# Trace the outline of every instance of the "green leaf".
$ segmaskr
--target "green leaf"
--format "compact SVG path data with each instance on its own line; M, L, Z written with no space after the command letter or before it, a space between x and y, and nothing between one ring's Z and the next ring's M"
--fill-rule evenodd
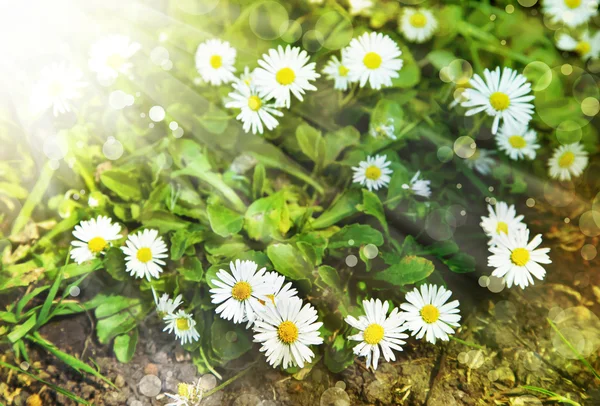
M449 65L453 61L457 59L455 55L451 52L447 50L443 49L435 50L430 52L427 56L427 58L436 69L440 70Z
M252 195L255 201L256 200L262 197L264 191L266 179L266 170L264 165L259 163L254 169L252 187Z
M101 172L100 180L103 185L118 195L122 199L127 201L136 200L140 200L142 196L139 178L133 175L132 171L127 171L119 169L112 169Z
M29 194L18 215L15 219L11 231L11 235L15 235L20 232L29 220L34 209L42 200L50 184L50 182L55 172L55 170L50 167L50 160L44 166L39 176L38 177L35 185Z
M357 205L361 203L361 194L359 190L355 189L349 189L339 196L337 200L324 212L310 224L315 229L320 229L329 227L350 216L358 212Z
M475 271L476 263L475 258L468 254L461 252L459 252L447 260L442 260L448 267L452 272L459 273L466 273Z
M113 247L107 251L104 260L104 266L106 270L111 276L114 279L118 281L124 281L129 278L129 276L126 271L126 267L123 252L119 248Z
M233 234L237 234L242 229L243 225L244 217L238 213L219 203L215 203L208 206L207 209L208 216L211 228L217 234L222 237L227 237Z
M138 329L134 328L130 333L117 336L114 341L113 347L116 357L120 362L124 363L128 363L132 359L135 352L138 340Z
M137 326L137 320L132 315L127 312L121 312L112 316L99 320L96 326L96 328L98 339L101 344L106 344L113 338L121 334L125 334Z
M252 342L248 333L243 326L237 325L217 317L216 317L211 326L211 341L213 350L217 356L226 361L237 359L252 348Z
M333 163L343 150L351 146L359 145L360 139L360 132L354 127L348 126L331 133L327 133L324 138L325 144L325 165Z
M296 137L301 150L308 157L315 163L317 168L322 169L325 158L325 143L319 131L306 124L301 124L296 130Z
M373 244L380 247L384 241L382 234L378 230L374 229L368 225L358 224L352 224L344 227L329 238L328 248L334 249L339 248L350 248L368 244Z
M403 65L399 73L399 77L392 80L392 86L400 88L408 88L416 86L420 82L421 74L420 69L413 57L412 54L407 46L401 46Z
M374 193L365 189L362 189L363 203L357 207L361 211L376 218L380 223L385 231L387 235L388 231L388 226L386 220L383 206L378 196Z
M370 124L371 128L375 128L378 126L385 125L392 122L394 126L394 135L397 137L404 127L404 112L401 106L395 101L387 99L381 99L376 105L371 115Z
M12 329L11 333L9 333L7 337L12 344L19 340L35 327L36 323L36 314L34 313L28 320Z
M313 267L307 262L301 252L297 248L290 244L282 244L281 243L270 245L267 249L267 254L275 269L280 273L290 279L295 280L309 279L311 275Z
M251 204L246 212L245 217L244 228L251 239L268 242L274 239L281 240L291 226L291 221L289 217L289 210L286 203L284 191L280 191L270 196L257 200Z
M183 266L177 268L177 270L186 280L194 282L202 282L204 275L204 273L201 261L197 258L193 257L186 257L184 260Z
M142 213L141 221L143 225L149 228L153 228L158 229L161 234L165 234L170 231L174 231L186 228L189 223L181 218L166 211L152 211Z
M343 371L354 363L354 355L351 348L344 339L342 335L338 335L335 340L333 345L325 349L325 353L324 362L328 369L333 373L339 373Z
M327 286L337 291L341 291L342 285L340 278L336 269L330 266L323 265L319 267L317 271L320 278L323 283Z
M413 284L427 278L435 269L434 264L429 260L425 258L416 256L406 256L397 264L391 266L383 271L376 273L374 279L379 281L383 281L390 284L389 289L399 286L403 286L409 284Z
M176 261L181 258L189 247L205 240L207 232L202 225L190 224L188 228L179 230L174 233L171 238L171 260Z

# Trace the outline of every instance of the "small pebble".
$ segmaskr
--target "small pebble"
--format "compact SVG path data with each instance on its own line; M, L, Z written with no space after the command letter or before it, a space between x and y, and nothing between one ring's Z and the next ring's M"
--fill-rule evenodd
M144 373L147 375L158 375L158 369L157 365L152 363L148 363L144 368Z
M162 383L159 377L155 375L145 375L140 381L138 385L141 394L148 397L153 397L157 396L160 392L162 387Z
M121 388L125 386L125 380L123 376L121 375L117 375L114 382L117 387Z

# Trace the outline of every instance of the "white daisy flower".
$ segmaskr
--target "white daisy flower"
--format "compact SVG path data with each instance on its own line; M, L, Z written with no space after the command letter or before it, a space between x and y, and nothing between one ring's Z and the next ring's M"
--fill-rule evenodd
M349 6L349 11L350 15L354 16L361 15L367 16L371 14L371 9L373 6L373 0L348 0Z
M169 398L174 401L167 404L164 406L199 406L202 400L203 396L203 390L200 385L201 381L200 379L195 383L179 383L177 387L177 394L164 393Z
M54 63L43 68L40 73L39 80L32 87L30 102L32 111L37 114L41 113L52 107L54 116L70 112L72 106L70 102L82 96L81 90L88 85L83 79L83 74L81 70L73 66L69 66L64 63Z
M130 38L124 35L110 35L96 42L91 46L90 50L89 69L96 73L99 79L103 81L116 79L121 74L127 74L133 65L129 60L141 47L139 43L130 41Z
M402 188L406 190L411 190L413 194L426 198L428 198L431 196L431 192L430 185L431 181L422 179L420 179L420 171L417 171L411 180L409 184L403 184Z
M348 337L348 339L361 342L353 348L354 354L366 357L366 365L368 369L372 364L373 370L377 370L378 362L381 352L386 362L395 361L395 356L392 350L403 351L401 346L405 344L404 339L408 338L407 334L401 333L407 329L403 326L404 320L398 309L394 308L388 318L387 314L389 307L388 302L382 302L379 300L369 299L371 300L363 300L363 306L366 316L361 316L357 319L351 316L347 316L345 320L348 324L361 331L359 333Z
M398 139L394 133L395 132L394 119L389 117L385 123L373 124L370 125L369 133L372 137L376 138L382 136L395 140Z
M400 21L400 30L408 41L418 43L422 43L430 39L438 28L438 23L432 12L430 10L422 8L417 9L413 8L405 8L405 9Z
M234 66L236 58L236 49L230 46L229 42L216 39L210 39L199 45L195 54L196 69L204 81L216 86L236 80L234 73L236 69Z
M97 218L86 221L81 221L79 225L75 226L73 233L72 233L77 240L70 242L73 247L70 253L71 258L78 264L85 262L94 258L99 254L104 252L110 245L111 241L117 240L123 237L119 233L121 229L120 225L116 223L112 223L111 219L105 216L98 216Z
M170 298L168 294L165 293L159 298L154 288L152 286L152 290L158 316L163 319L166 315L174 313L177 308L183 303L182 296L181 293L173 299Z
M591 18L597 14L598 4L598 0L544 0L542 5L543 7L543 13L548 16L553 23L561 22L570 27L574 27L588 22Z
M394 172L387 167L392 163L386 160L386 155L378 155L374 157L368 156L366 161L361 161L358 167L352 167L353 172L353 182L358 183L362 186L366 186L369 191L376 190L383 187L387 187L391 179L390 175Z
M334 54L328 62L322 72L325 74L327 79L334 80L334 89L341 90L343 91L347 90L350 82L349 77L349 70L343 63L345 59L343 55L346 50L342 50L342 57L341 62Z
M380 33L370 32L372 33L365 33L358 38L353 39L347 48L347 57L345 61L345 65L349 70L349 77L352 82L357 81L363 88L368 81L372 89L380 90L382 86L391 86L393 78L399 77L398 71L402 68L403 62L399 57L402 53L396 43L389 37Z
M541 244L542 240L541 235L536 235L529 243L529 230L525 228L512 232L507 235L500 235L497 240L497 245L489 247L489 251L493 254L488 257L488 266L495 268L491 275L504 279L509 289L513 284L524 289L530 284L535 284L532 275L539 280L543 280L546 272L540 264L548 264L552 262L547 254L551 250L548 248L535 249Z
M528 124L533 113L533 104L529 103L535 98L531 94L531 86L524 76L509 68L504 68L502 74L498 66L494 71L484 70L484 80L476 73L469 82L472 87L465 90L462 94L467 100L461 103L461 106L469 108L466 113L467 117L483 111L490 116L494 117L492 128L492 134L496 133L501 119L510 125L518 123Z
M238 83L234 84L234 91L228 95L232 100L226 103L224 107L242 109L236 118L243 122L243 130L247 133L251 130L254 135L256 132L263 133L263 122L268 131L277 127L279 123L274 116L282 117L283 113L277 110L272 103L268 103L265 99L261 97L254 86L249 86L244 83Z
M557 48L564 51L575 52L580 56L582 60L593 59L598 59L600 56L600 32L598 32L591 37L587 30L579 36L579 40L565 33L561 33L558 38L556 44Z
M247 319L251 324L256 318L256 314L264 310L263 303L269 300L268 295L273 293L274 288L266 283L265 273L266 269L264 267L257 271L258 266L255 262L247 260L243 261L237 260L230 263L231 274L221 269L216 275L218 279L213 279L212 283L218 287L210 290L212 297L212 303L219 304L215 311L222 318L228 320L233 320L234 323L241 323Z
M411 330L411 334L420 340L424 335L428 342L435 344L436 340L449 341L449 334L454 334L454 329L451 327L460 327L458 322L461 318L458 308L459 304L458 300L446 303L451 296L452 292L441 286L422 284L419 291L416 287L412 292L408 292L405 297L408 303L403 303L400 307L404 310L405 326Z
M286 300L292 297L296 297L298 293L296 289L292 287L292 282L285 284L286 280L285 277L277 272L265 272L265 283L273 289L266 296L268 300L266 301L258 300L263 306L261 311L256 313L256 318L259 319L262 317L262 313L266 310L266 306L269 302L275 305L281 300ZM252 323L245 317L243 321L248 321L246 328L251 327Z
M177 338L181 339L181 344L191 343L197 341L201 337L195 327L196 323L192 315L180 309L177 313L172 313L167 315L163 319L167 324L163 331L167 331L169 333L174 332Z
M315 355L309 346L322 344L323 340L318 330L323 323L317 322L317 311L308 303L302 306L302 300L296 296L291 298L279 300L276 305L268 302L262 320L256 320L254 341L263 344L259 351L264 352L270 365L277 367L283 363L283 368L295 366L304 367L305 362L310 362Z
M500 150L505 152L512 160L518 160L526 158L530 160L535 159L536 155L536 150L540 148L540 146L537 142L537 134L533 129L529 129L527 124L519 123L512 123L514 124L505 123L496 136L496 142Z
M135 234L129 235L126 241L126 246L120 248L125 255L126 267L126 271L137 278L145 278L149 281L153 278L159 278L159 275L162 271L162 266L166 264L162 259L168 257L166 244L158 234L158 230L146 229Z
M491 157L496 153L493 151L478 148L473 155L465 160L466 165L471 169L473 169L483 175L487 175L491 173L491 167L495 165L495 160Z
M577 177L581 175L585 169L588 163L588 154L580 143L578 142L573 144L563 145L555 149L553 155L548 162L550 176L561 181L567 181L571 179L571 177Z
M480 225L486 234L490 239L489 244L492 245L496 243L497 238L501 235L507 235L522 229L526 228L526 226L522 221L524 217L523 215L517 215L514 205L509 205L505 202L500 202L495 203L495 207L489 204L488 207L489 217L482 216Z
M281 46L276 49L270 49L267 54L263 54L262 59L257 62L261 66L255 69L254 74L254 78L256 86L262 96L269 100L274 98L278 107L290 107L291 100L290 91L298 100L303 101L303 94L308 90L318 90L309 82L315 80L320 76L315 70L315 63L308 63L309 59L307 52L298 47L292 47L288 45L285 49Z
M240 75L238 79L238 83L240 82L248 86L254 85L253 84L253 79L254 71L251 71L249 67L247 65L244 69L244 72Z
M99 200L91 196L88 199L88 203L89 207L95 208L99 206Z

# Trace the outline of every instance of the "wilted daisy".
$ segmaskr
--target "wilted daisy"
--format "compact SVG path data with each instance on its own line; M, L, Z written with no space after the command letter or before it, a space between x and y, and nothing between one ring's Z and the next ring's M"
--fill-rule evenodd
M284 369L293 366L303 367L306 362L310 362L315 355L309 346L322 344L323 340L320 336L318 329L322 326L322 322L317 322L317 311L308 303L302 306L302 301L298 296L277 301L277 304L267 303L266 309L261 320L257 320L254 328L255 332L254 341L263 344L259 351L264 352L270 365L276 367L282 364Z
M210 39L199 45L195 54L196 69L204 81L216 86L234 81L236 79L234 75L235 70L236 49L230 46L229 42L216 39Z
M320 76L315 70L315 63L308 63L309 59L307 52L298 47L292 47L288 45L285 49L281 46L276 49L270 49L267 54L263 54L262 59L257 62L261 66L255 69L253 77L257 88L260 94L268 100L275 99L277 107L281 106L290 107L291 99L291 93L302 102L303 94L308 90L316 90L316 87L309 82L315 80Z
M153 278L159 278L159 275L162 271L162 266L166 264L162 259L168 257L166 244L158 234L158 230L146 229L135 234L129 235L126 241L126 246L120 248L125 255L126 267L126 271L137 278L145 278L149 281Z
M561 22L570 27L574 27L582 24L588 22L591 18L597 14L598 4L598 0L544 0L542 5L544 14L548 16L553 23Z
M358 38L353 39L347 48L347 57L345 61L346 66L349 70L349 77L351 81L358 81L363 88L368 81L372 89L380 90L382 86L391 86L393 78L399 77L398 71L402 68L403 62L399 57L402 53L397 45L389 36L378 33L373 32L369 33L365 33Z
M385 123L373 124L370 125L369 133L372 137L376 137L383 136L391 139L396 140L397 136L393 133L395 132L394 119L392 118L388 118Z
M488 175L491 171L491 167L495 164L495 160L492 157L495 153L489 150L477 148L474 154L468 158L464 160L466 164L470 169L474 169L478 172L483 175Z
M381 352L386 361L395 361L395 356L392 350L403 351L402 346L406 342L402 340L409 337L407 334L401 333L407 329L403 324L404 320L397 308L394 308L388 318L387 314L389 307L388 302L382 302L379 300L369 299L371 300L363 300L363 308L365 312L366 316L361 316L357 319L351 316L347 316L345 320L348 324L361 331L359 333L348 337L349 340L360 341L353 349L354 354L366 357L366 365L368 369L372 365L373 369L377 369L379 357Z
M546 272L540 263L547 264L552 263L548 255L550 248L545 248L535 249L541 244L542 240L541 235L536 235L529 243L529 230L525 228L507 234L500 235L497 240L497 245L489 247L491 254L488 259L488 266L495 268L491 275L504 279L509 289L513 284L522 288L526 287L530 284L534 284L533 276L540 280L544 278Z
M164 406L199 406L202 400L203 396L203 391L200 386L201 382L201 378L195 383L179 383L177 387L177 394L164 393L169 398L174 401L167 404Z
M243 122L243 129L247 134L250 130L254 134L258 133L263 134L263 122L268 131L277 127L279 123L274 116L280 117L284 115L275 108L273 104L268 102L263 98L259 94L254 86L249 86L244 83L235 83L233 92L229 93L229 97L233 100L226 103L224 107L242 109L236 118Z
M519 160L525 158L532 160L535 159L536 151L540 146L537 142L537 134L533 129L529 129L527 124L519 123L510 124L506 122L495 137L499 150L503 151L513 160Z
M218 287L210 290L212 297L212 303L219 304L215 311L222 318L228 320L233 320L234 323L241 323L246 319L252 323L256 318L256 314L263 310L263 303L269 300L268 295L273 293L274 288L266 283L265 273L266 269L264 267L257 271L258 266L255 262L248 260L243 261L237 260L230 263L231 274L222 269L217 272L216 277L219 279L213 279L212 283Z
M417 43L422 43L430 39L437 29L438 24L433 14L430 10L422 8L417 9L413 8L405 8L400 21L400 30L407 40Z
M323 72L326 76L327 79L334 80L334 88L343 91L347 90L350 82L349 79L349 71L347 67L343 64L344 59L343 55L341 62L334 54L328 62L323 70ZM343 49L342 54L345 52Z
M162 319L168 314L172 314L183 302L181 294L172 299L165 293L159 298L156 293L156 292L152 286L152 290L156 307L157 315Z
M535 98L531 94L531 86L524 76L509 68L504 68L502 74L498 66L494 71L484 70L483 74L485 81L476 73L469 82L472 87L465 90L462 94L467 100L461 103L461 106L469 108L466 113L467 117L483 111L490 116L494 117L492 128L492 134L496 133L501 119L510 125L515 125L519 123L528 124L533 113L533 104L529 103Z
M482 216L480 225L484 231L490 238L490 244L494 244L500 235L507 235L518 230L526 228L526 226L522 221L524 217L523 215L517 215L514 205L509 205L505 202L500 202L495 203L495 206L489 205L488 206L489 217Z
M83 74L81 70L73 66L70 66L64 63L54 63L43 68L40 73L38 81L32 87L30 102L31 108L34 113L41 113L52 107L54 116L57 116L71 111L71 101L80 98L82 94L81 90L88 85L83 79Z
M174 332L177 338L181 339L181 344L191 343L197 341L201 337L195 327L196 323L191 314L187 313L183 310L179 310L178 312L169 314L163 319L167 324L163 331L167 331L169 333Z
M417 340L425 336L426 341L435 344L436 340L449 341L449 334L454 334L454 329L451 327L459 327L459 321L461 317L458 308L459 304L458 300L446 303L453 293L442 286L424 284L420 286L420 291L416 288L404 296L409 303L404 303L400 306L403 311L402 315L405 319L405 326L411 330L411 335L416 336Z
M353 182L361 184L362 186L366 186L369 191L376 190L383 187L387 187L391 179L390 175L394 172L387 167L392 163L386 160L386 155L378 155L374 157L368 156L366 161L361 161L358 167L352 167L353 172Z
M110 245L111 241L117 240L123 237L119 234L122 227L116 223L112 223L111 219L105 216L98 216L97 218L88 220L81 221L79 225L74 227L73 236L78 239L70 243L74 247L70 252L71 258L78 264L94 258L99 254L104 252Z
M348 0L349 7L349 11L350 15L354 16L359 15L364 15L366 16L371 14L371 9L373 6L373 0Z
M566 181L571 179L571 177L577 177L581 175L585 169L588 163L588 154L580 143L572 143L574 144L563 145L555 149L553 155L548 162L550 176L561 181Z
M562 33L559 36L556 44L557 48L564 51L575 52L580 56L582 60L593 59L598 59L600 56L600 32L598 32L592 36L590 36L589 31L586 30L576 39L568 34Z
M89 68L98 75L99 80L112 80L118 77L119 74L127 74L133 65L129 60L141 47L139 43L131 41L129 37L124 35L110 35L96 42L91 46L90 51Z
M420 196L428 199L431 195L431 191L430 186L431 181L423 179L420 179L420 171L417 171L411 180L409 184L403 184L402 188L406 190L410 190L414 195Z

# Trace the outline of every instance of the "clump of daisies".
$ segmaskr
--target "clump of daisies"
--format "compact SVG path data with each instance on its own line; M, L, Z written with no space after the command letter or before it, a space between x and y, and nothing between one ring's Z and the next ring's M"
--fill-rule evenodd
M470 116L482 112L495 118L492 125L492 133L496 134L500 121L511 126L522 125L527 125L532 118L534 106L531 102L535 99L531 92L531 85L523 75L512 69L508 68L502 70L498 67L493 71L485 69L483 73L483 78L476 73L469 82L471 87L464 90L461 96L466 99L460 105L467 108L466 115Z
M438 27L438 23L432 12L428 9L422 8L417 9L413 8L405 8L403 13L400 18L399 27L401 32L407 40L417 43L422 43L427 41L432 38Z
M225 83L229 83L235 80L234 72L236 72L235 63L237 52L227 41L222 41L218 39L210 39L200 44L197 49L195 57L196 68L204 82L206 82L214 86L218 86Z
M122 237L120 233L121 229L120 225L112 222L111 218L104 216L99 216L90 220L83 220L74 228L73 235L76 239L70 243L74 247L70 252L71 258L78 264L96 258L99 254L103 254L110 247L112 242L118 240Z
M505 123L498 134L496 136L496 141L499 150L503 151L513 160L518 160L526 158L532 161L536 156L536 150L540 148L540 146L537 142L537 134L534 130L529 128L526 124L520 123L513 124Z
M545 16L549 18L552 23L562 23L570 27L575 27L586 23L594 16L598 14L598 0L544 0L542 4L542 9Z
M109 84L121 74L128 74L133 65L129 60L142 46L138 43L130 40L130 38L124 35L110 35L97 41L91 46L90 50L89 69L96 73L99 81Z
M388 167L392 164L387 159L386 155L378 155L374 157L368 156L366 161L361 161L357 167L352 167L353 173L353 182L358 183L362 186L366 186L369 191L376 190L387 186L391 179L390 175L394 172Z
M40 73L38 79L32 87L30 101L30 106L33 113L38 114L42 113L51 108L54 116L70 112L72 108L72 101L79 99L82 95L82 91L88 84L83 77L83 72L77 67L63 63L54 63L43 68Z
M564 51L573 52L577 53L582 60L597 59L600 57L600 32L596 32L593 36L586 30L576 37L563 33L559 34L556 44L557 48Z
M161 236L159 236L157 230L150 229L146 229L135 234L129 235L126 242L126 246L120 248L125 255L126 267L126 271L137 278L145 278L149 281L153 278L158 279L162 271L162 267L166 264L163 259L168 257L167 251L167 247Z
M578 142L561 146L555 149L552 156L548 162L550 177L563 181L569 181L573 177L579 177L585 169L588 163L588 153L584 150L583 145Z

